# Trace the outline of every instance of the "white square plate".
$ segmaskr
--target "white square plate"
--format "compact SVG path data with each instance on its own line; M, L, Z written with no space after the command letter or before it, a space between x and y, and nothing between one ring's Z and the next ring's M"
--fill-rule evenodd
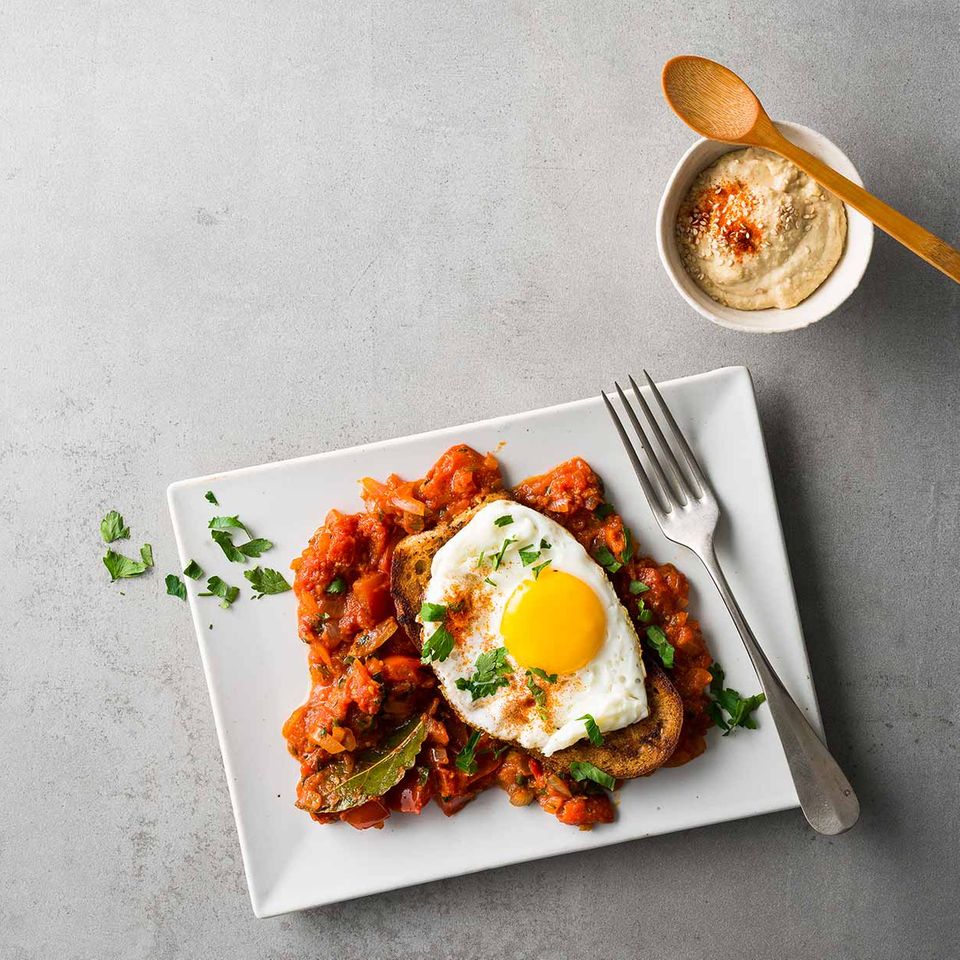
M692 583L691 612L700 619L714 658L724 665L729 685L749 694L759 686L740 641L714 587L693 555L664 539L648 509L628 461L600 400L596 398L450 429L175 483L167 493L182 564L192 559L242 589L241 598L227 611L213 598L197 597L204 584L187 581L190 605L209 688L254 912L264 917L451 876L792 807L798 802L768 709L758 710L759 728L723 738L711 731L707 753L691 763L626 785L620 790L617 821L585 833L562 824L536 807L512 808L501 790L491 789L449 820L432 804L420 817L393 814L383 830L356 831L345 824L320 826L293 805L298 772L279 731L286 716L303 701L307 688L306 649L297 636L293 593L253 601L240 566L228 563L209 535L206 523L212 514L239 514L257 536L268 536L276 545L259 563L286 571L330 508L361 509L357 481L365 475L419 477L449 446L462 441L481 451L496 451L508 485L579 454L605 479L607 494L633 530L642 550L685 571ZM738 366L665 383L662 392L715 486L724 514L716 548L743 609L784 682L818 728L819 718L749 372ZM214 489L221 507L214 508L203 499L205 490Z

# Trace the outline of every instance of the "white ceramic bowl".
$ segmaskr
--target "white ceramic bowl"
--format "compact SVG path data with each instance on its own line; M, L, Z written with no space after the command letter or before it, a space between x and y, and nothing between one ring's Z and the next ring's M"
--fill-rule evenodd
M663 265L677 290L698 313L717 324L736 330L767 333L795 330L816 322L839 307L857 287L869 262L873 241L873 223L846 205L847 233L844 250L834 270L815 292L793 308L749 311L731 308L718 303L697 286L684 267L676 243L675 225L678 209L696 176L725 153L742 148L729 143L700 139L687 150L672 173L659 205L657 221L658 248ZM791 141L827 163L861 187L862 181L856 169L843 152L825 137L802 125L778 121L775 126Z

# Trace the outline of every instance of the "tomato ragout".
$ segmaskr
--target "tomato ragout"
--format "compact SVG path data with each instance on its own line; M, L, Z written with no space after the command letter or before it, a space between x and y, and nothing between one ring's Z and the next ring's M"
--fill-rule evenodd
M489 786L501 786L514 806L536 803L564 823L585 828L614 820L614 809L609 795L599 787L547 771L535 756L470 729L445 702L431 668L421 662L419 647L399 623L391 594L390 571L394 546L407 534L427 530L504 487L497 459L461 444L449 449L421 480L407 481L394 474L382 482L366 477L361 483L366 511L350 515L333 509L294 563L299 638L307 645L311 687L307 701L293 712L282 728L290 752L301 765L296 804L321 824L342 820L357 828L381 827L392 811L417 814L432 800L450 816ZM688 582L678 569L628 551L631 536L617 513L604 503L602 480L583 459L575 458L542 475L524 480L510 492L513 498L562 524L595 557L605 549L616 557L631 556L611 577L620 600L631 614L662 629L676 651L670 677L685 706L681 739L667 765L678 766L703 753L712 721L708 711L711 658L696 620L687 614ZM344 785L369 770L371 758L385 757L376 775L390 786L381 795L343 800ZM397 729L414 731L405 742L409 754L385 771ZM630 581L642 581L648 589L638 596L630 592ZM457 757L472 746L471 762L457 764Z

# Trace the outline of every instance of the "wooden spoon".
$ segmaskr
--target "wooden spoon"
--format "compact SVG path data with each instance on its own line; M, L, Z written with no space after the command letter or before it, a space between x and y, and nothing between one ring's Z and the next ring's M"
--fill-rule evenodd
M840 199L861 213L899 242L960 284L960 252L854 183L814 156L789 141L777 130L754 93L741 78L719 63L696 56L678 56L666 62L662 76L663 92L670 106L687 125L706 138L766 148L788 159Z

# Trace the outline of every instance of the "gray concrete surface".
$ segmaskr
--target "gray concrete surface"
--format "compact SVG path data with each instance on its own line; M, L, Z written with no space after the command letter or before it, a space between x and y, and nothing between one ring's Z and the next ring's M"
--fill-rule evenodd
M821 129L851 155L869 186L941 235L960 242L960 111L958 107L960 12L955 2L567 3L62 3L4 6L0 83L0 545L0 957L330 957L953 958L960 942L958 778L960 289L881 235L862 287L836 315L807 331L771 339L732 333L700 321L677 296L660 268L651 229L661 185L690 138L659 97L658 70L668 55L691 50L723 59L751 79L774 115ZM175 553L163 491L171 480L578 398L641 363L665 377L741 362L755 373L804 623L829 738L863 799L863 821L848 837L816 838L793 812L522 866L259 923L251 915L207 696L186 609L162 593ZM105 581L96 522L114 505L156 550L157 574L119 589Z

